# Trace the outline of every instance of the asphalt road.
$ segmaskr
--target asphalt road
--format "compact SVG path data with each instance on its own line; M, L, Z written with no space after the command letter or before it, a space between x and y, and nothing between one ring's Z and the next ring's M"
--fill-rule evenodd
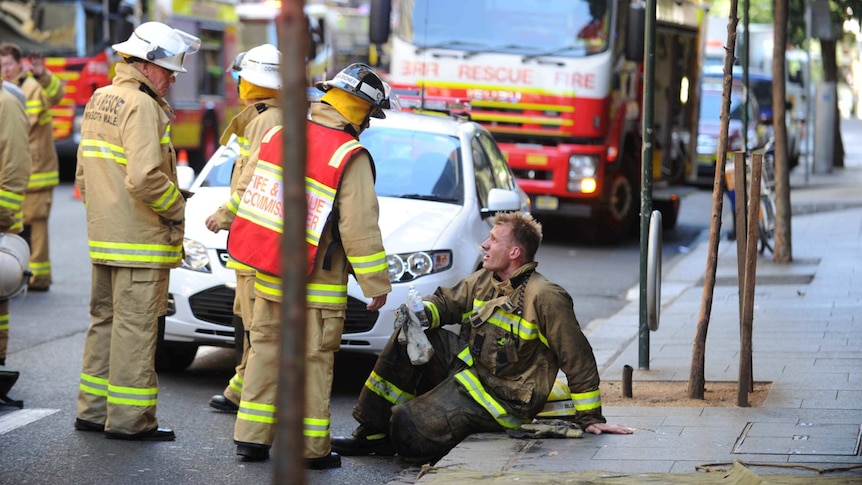
M178 437L175 442L157 443L116 442L95 434L74 431L75 405L88 312L90 265L88 260L84 211L80 201L73 199L70 183L57 187L51 219L51 249L54 283L48 293L30 293L12 300L8 366L22 372L10 396L26 401L24 410L0 409L0 483L21 484L112 483L271 483L273 463L245 463L237 460L232 439L234 415L214 412L206 405L210 396L221 391L232 373L232 353L229 349L203 348L192 366L181 374L160 374L159 424L174 428ZM638 283L639 246L636 241L610 247L590 244L569 228L547 226L545 242L538 255L539 270L565 287L573 296L576 312L583 326L597 325L624 306L627 291ZM342 469L307 473L306 484L412 482L420 469L401 463L397 458L345 458ZM349 434L355 426L350 410L374 360L370 357L344 354L337 359L332 405L332 434ZM677 229L665 234L664 261L666 265L703 233L709 220L711 193L697 191L685 197Z

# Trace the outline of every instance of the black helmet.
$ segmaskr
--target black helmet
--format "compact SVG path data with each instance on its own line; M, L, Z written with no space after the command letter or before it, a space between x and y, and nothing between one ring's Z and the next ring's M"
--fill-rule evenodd
M340 89L370 103L372 108L369 116L382 119L386 117L382 109L388 109L390 105L389 94L384 83L370 66L360 63L355 63L348 66L338 73L333 79L316 83L315 87L325 93L332 88Z

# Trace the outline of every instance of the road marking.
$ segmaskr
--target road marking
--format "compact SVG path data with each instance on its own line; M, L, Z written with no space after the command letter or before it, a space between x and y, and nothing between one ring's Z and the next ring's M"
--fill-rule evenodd
M0 413L0 435L10 432L16 429L58 412L60 409L27 409Z

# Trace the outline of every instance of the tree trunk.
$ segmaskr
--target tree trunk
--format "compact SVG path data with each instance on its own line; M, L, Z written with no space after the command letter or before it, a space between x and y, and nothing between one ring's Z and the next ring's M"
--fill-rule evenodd
M776 221L774 241L773 261L777 263L788 263L792 261L791 214L790 187L788 147L786 121L787 114L786 107L786 68L787 20L789 4L789 0L775 0L774 5L775 28L774 35L772 72L773 76L773 125L775 136L775 150L774 167L776 206Z
M820 39L823 65L824 81L838 84L838 70L836 52L836 41L829 39ZM840 131L841 118L839 113L837 96L835 96L834 106L835 116L834 145L833 168L844 168L844 154L843 143Z

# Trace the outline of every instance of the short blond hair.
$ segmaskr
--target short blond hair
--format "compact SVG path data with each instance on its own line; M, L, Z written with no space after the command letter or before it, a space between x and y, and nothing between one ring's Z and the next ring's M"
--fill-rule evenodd
M515 244L522 248L527 262L532 262L543 238L542 225L537 221L530 214L521 212L498 212L494 218L494 225L508 225L511 229L511 233Z

